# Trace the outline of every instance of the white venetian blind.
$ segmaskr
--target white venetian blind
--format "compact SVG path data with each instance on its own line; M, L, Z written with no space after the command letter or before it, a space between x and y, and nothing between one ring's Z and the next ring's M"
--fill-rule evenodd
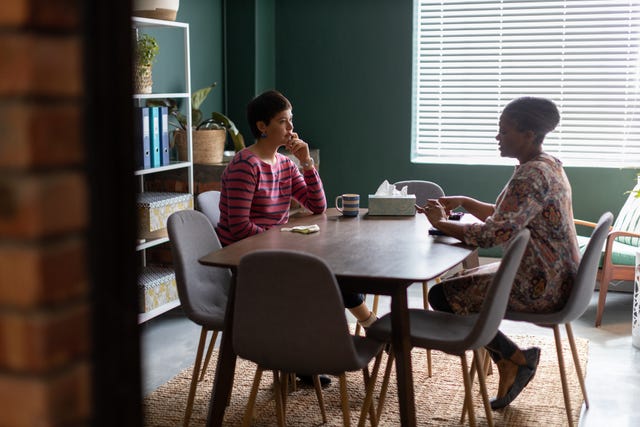
M640 1L509 1L465 0L423 1L415 0L414 37L413 161L427 163L484 164L514 164L513 159L501 159L495 139L500 111L512 99L526 95L546 97L554 101L560 110L561 124L545 138L544 149L562 160L566 166L613 167L640 167L639 82L640 63L639 50Z

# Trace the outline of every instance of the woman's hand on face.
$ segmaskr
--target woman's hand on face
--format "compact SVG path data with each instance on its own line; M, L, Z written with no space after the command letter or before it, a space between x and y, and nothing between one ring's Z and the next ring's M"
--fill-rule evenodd
M297 133L293 132L292 134L292 138L286 143L285 148L290 152L301 162L307 161L310 157L309 149L308 144L299 138Z

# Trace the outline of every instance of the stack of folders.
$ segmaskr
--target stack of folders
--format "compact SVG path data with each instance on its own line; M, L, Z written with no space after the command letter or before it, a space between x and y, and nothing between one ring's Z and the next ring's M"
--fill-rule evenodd
M135 144L136 166L141 169L145 169L163 166L170 164L170 156L168 120L168 107L136 107L135 125L136 129Z

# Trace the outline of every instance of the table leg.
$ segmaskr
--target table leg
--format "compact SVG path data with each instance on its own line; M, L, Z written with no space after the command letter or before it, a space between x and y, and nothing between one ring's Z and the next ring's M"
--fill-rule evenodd
M235 273L231 279L228 299L225 316L225 323L220 346L214 382L209 405L209 410L206 427L222 426L225 410L230 398L234 379L236 360L236 355L233 349L232 342L233 310L235 295Z
M479 266L479 258L478 249L475 249L463 262L462 264L464 269L469 269L474 268Z
M405 287L399 286L392 296L391 305L392 341L396 362L398 395L399 407L402 426L415 426L416 424L411 355L411 348L409 334L410 325L409 320L407 296L407 291Z

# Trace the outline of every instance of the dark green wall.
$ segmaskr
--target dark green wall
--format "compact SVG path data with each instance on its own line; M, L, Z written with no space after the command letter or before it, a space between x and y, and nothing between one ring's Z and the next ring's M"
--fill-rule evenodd
M176 21L189 23L190 43L191 84L192 92L217 82L217 86L210 94L201 107L206 118L214 111L223 111L225 90L224 83L223 27L222 0L190 0L181 2ZM153 68L154 92L181 92L185 89L182 84L184 77L184 68L181 60L184 53L184 45L181 31L173 29L144 29L157 38L159 46L159 54Z
M438 182L448 194L467 194L486 201L493 201L512 173L511 167L416 164L410 163L411 126L412 35L413 0L333 0L315 1L279 0L276 7L277 47L277 85L293 102L296 130L313 146L320 149L322 175L329 201L342 192L355 192L364 195L374 192L381 180L424 179ZM573 188L575 216L595 221L604 210L617 212L626 197L623 193L634 185L636 171L598 168L566 168Z
M245 128L244 107L250 98L273 82L293 103L295 129L312 147L321 149L321 173L330 204L337 194L355 191L363 196L375 191L381 180L424 179L437 181L448 194L467 194L486 201L493 201L513 171L511 167L414 164L410 163L411 129L412 26L412 0L270 0L263 3L258 0L226 1L228 106L229 113L240 126L248 143L251 139ZM624 192L634 185L637 171L597 168L566 168L567 174L572 184L575 216L594 221L607 209L617 213L625 198ZM223 36L193 20L192 25L192 73L202 73L194 58L195 49L200 49L219 60ZM223 8L219 1L190 0L181 3L179 19L189 20L212 14L222 14ZM210 20L218 22L219 16Z

